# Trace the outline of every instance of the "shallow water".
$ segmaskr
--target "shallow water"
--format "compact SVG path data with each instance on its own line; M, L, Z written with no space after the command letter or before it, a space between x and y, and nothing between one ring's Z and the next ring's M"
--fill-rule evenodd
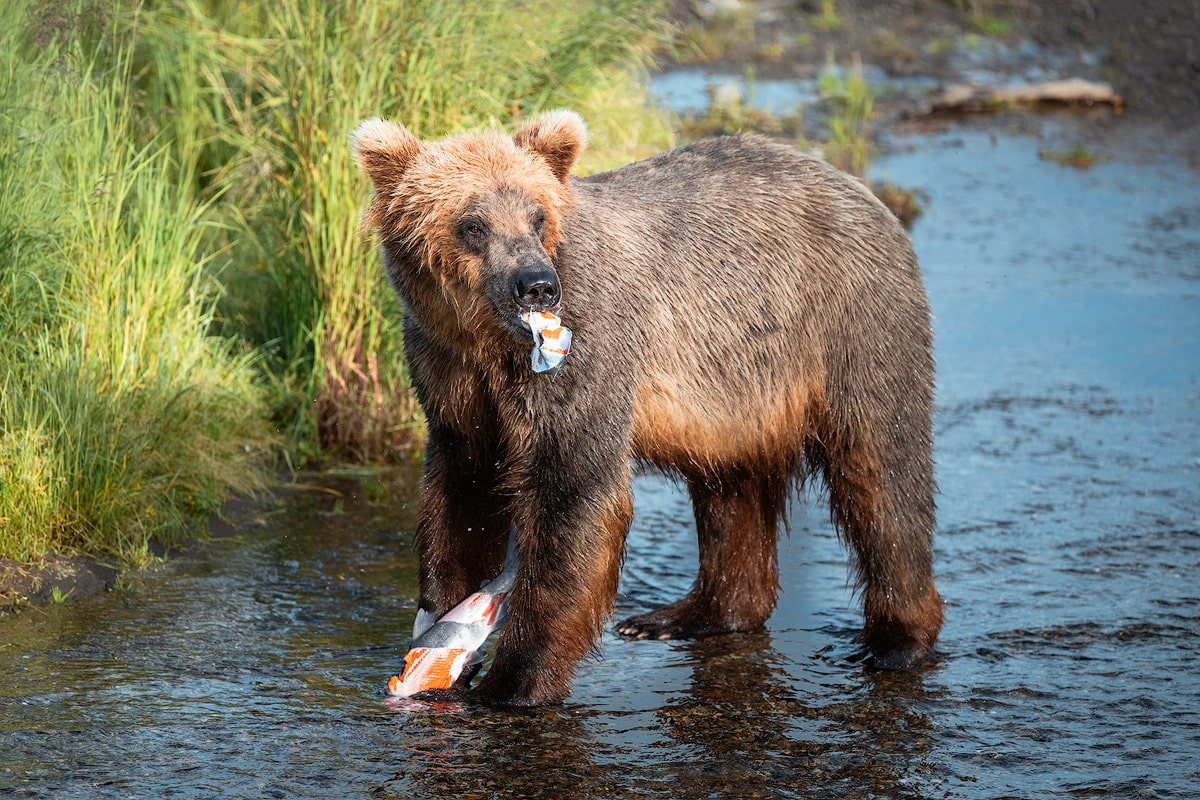
M937 662L917 675L869 673L844 662L861 619L847 584L846 562L821 503L809 496L791 508L792 533L781 549L784 594L765 632L682 644L604 638L604 659L583 664L566 705L523 713L401 710L383 700L382 684L402 660L415 608L415 566L409 543L416 508L412 477L316 479L242 528L139 580L131 590L0 617L0 795L38 798L209 797L935 798L1193 797L1200 786L1200 587L1200 182L1184 162L1149 148L1081 171L1038 158L1039 148L1077 136L1077 118L1046 119L1040 137L972 128L897 138L895 153L875 161L875 176L926 192L926 211L912 230L934 306L939 368L938 455L941 492L936 564L948 614ZM618 613L640 612L684 593L696 567L690 508L681 488L658 476L641 477Z

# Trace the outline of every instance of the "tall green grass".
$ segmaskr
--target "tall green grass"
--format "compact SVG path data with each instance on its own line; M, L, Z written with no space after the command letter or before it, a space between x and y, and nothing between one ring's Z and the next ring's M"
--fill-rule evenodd
M583 169L607 167L668 145L669 125L648 106L636 74L654 15L638 0L443 3L438 0L295 0L258 4L221 0L178 0L163 3L9 0L0 14L0 555L27 560L51 550L80 550L137 562L155 539L170 542L231 494L259 487L272 453L284 452L293 464L409 458L422 430L402 359L400 311L358 218L371 190L350 159L346 137L364 117L390 116L428 138L456 130L508 129L544 109L568 105L585 113L602 148L589 151Z
M841 69L829 62L823 70L819 80L822 97L831 104L832 111L827 120L830 137L825 147L825 157L837 167L861 178L865 175L869 161L871 148L868 127L873 111L874 93L865 81L861 61L856 57L849 68Z
M150 540L172 541L198 516L212 511L227 492L249 490L260 484L252 457L266 442L263 401L248 359L232 342L210 336L218 288L207 274L203 250L205 207L188 190L190 166L173 158L167 142L140 134L131 104L129 49L106 37L89 46L81 29L49 31L27 23L28 6L8 5L0 15L0 261L3 267L0 309L0 553L26 561L48 550L81 550L134 562L145 558Z

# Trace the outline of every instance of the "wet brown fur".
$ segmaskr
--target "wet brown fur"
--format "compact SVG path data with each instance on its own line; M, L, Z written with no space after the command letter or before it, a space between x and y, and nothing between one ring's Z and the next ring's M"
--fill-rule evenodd
M631 459L684 476L693 500L700 544L700 572L689 595L676 603L617 625L632 636L683 637L757 628L772 614L779 586L775 535L793 484L818 475L828 487L833 520L849 545L864 598L865 627L860 638L881 666L912 667L929 655L941 626L942 608L932 577L933 486L930 422L933 368L928 306L912 246L894 218L859 183L813 158L762 139L727 138L697 143L609 173L576 180L568 176L586 136L578 116L560 111L535 120L511 138L496 133L422 143L401 127L377 120L364 123L353 138L354 153L376 187L365 221L381 234L384 263L406 309L405 343L411 374L430 429L417 545L421 561L422 608L440 614L497 571L510 525L517 525L522 566L495 661L475 693L487 702L525 705L564 698L576 662L593 649L612 608L630 518ZM535 375L528 364L531 339L515 325L518 309L505 290L516 259L531 253L552 260L564 293L557 312L575 335L573 350L558 374ZM466 218L486 223L488 249L471 252L459 227Z

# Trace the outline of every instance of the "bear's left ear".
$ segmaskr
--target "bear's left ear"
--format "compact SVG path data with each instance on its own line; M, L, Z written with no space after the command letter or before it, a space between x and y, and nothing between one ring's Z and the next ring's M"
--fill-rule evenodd
M547 162L556 178L565 184L570 172L586 143L587 135L586 127L580 115L570 111L561 110L543 114L521 128L513 137L514 143L539 155Z
M420 141L403 126L376 118L362 122L350 137L351 150L359 166L371 179L379 194L389 194L420 150Z

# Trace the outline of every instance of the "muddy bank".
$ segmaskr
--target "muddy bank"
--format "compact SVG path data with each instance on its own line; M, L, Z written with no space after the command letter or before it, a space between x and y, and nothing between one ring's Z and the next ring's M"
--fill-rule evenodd
M31 564L22 564L6 559L0 559L0 614L31 602L35 604L79 598L115 588L119 570L90 558L70 557L51 554Z
M118 563L95 557L49 553L30 563L21 563L0 557L0 615L17 611L29 605L76 601L100 593L119 589L131 574ZM237 535L263 525L265 516L273 509L283 506L298 493L311 490L306 484L292 485L281 483L271 491L255 498L243 497L233 499L224 506L220 515L211 519L202 534L181 547L170 549L161 546L151 553L152 558L160 563L192 556L209 540Z
M144 570L131 570L112 560L80 555L46 554L30 563L22 563L0 557L0 616L41 604L78 601L100 593L118 591L129 581L135 582L169 563L194 557L214 540L249 533L264 526L269 515L295 501L297 497L313 491L331 493L337 491L305 482L281 483L257 497L240 497L230 500L196 537L176 548L155 547L150 555L154 563Z

